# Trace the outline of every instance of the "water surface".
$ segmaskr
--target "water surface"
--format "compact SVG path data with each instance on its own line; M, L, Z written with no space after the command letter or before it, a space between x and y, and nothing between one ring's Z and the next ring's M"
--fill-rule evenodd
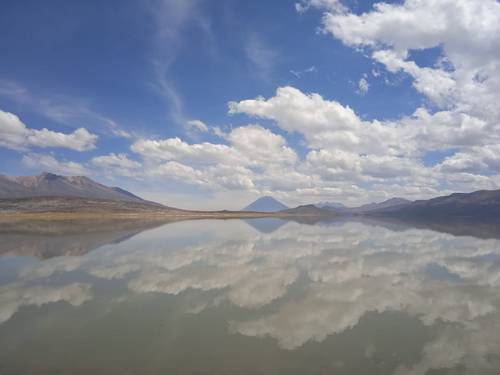
M416 226L392 222L333 221L328 223L301 223L276 219L252 220L202 220L153 225L129 225L89 230L69 225L61 229L36 224L0 230L0 374L434 374L497 374L500 366L500 233L495 226L478 227L451 225Z

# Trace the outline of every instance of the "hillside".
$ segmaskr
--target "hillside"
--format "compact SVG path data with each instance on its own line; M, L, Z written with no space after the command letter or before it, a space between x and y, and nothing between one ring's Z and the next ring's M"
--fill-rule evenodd
M446 196L437 197L427 200L419 200L406 204L388 207L384 207L371 211L370 214L377 215L383 215L415 217L424 217L428 216L437 217L480 217L492 219L497 218L500 213L500 190L483 190L470 193L456 193Z
M313 205L319 208L334 209L340 209L342 210L348 208L343 204L338 202L334 202L322 201L315 204Z
M371 203L367 204L357 207L347 208L343 209L344 212L355 213L368 213L374 211L390 208L405 206L413 202L409 200L401 198L393 198L377 203Z
M72 197L113 200L136 202L145 202L143 199L123 189L115 187L109 187L94 181L88 177L82 176L64 176L45 172L37 176L10 176L0 175L0 199L22 198L35 197Z

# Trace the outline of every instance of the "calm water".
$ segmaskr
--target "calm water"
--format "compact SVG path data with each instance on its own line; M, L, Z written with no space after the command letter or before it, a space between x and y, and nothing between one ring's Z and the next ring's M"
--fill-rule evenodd
M7 228L0 233L0 374L371 374L498 374L500 367L500 242L497 228L486 226L462 232L460 225L434 225L432 230L394 223L339 222L308 224L270 219L257 220L195 221L172 223L157 227L131 225L114 228L52 228L36 224L19 229Z

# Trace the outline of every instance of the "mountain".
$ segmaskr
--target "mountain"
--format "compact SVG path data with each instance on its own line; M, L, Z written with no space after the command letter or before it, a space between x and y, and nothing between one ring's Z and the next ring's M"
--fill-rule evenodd
M288 209L288 207L282 203L275 199L269 196L266 196L259 198L255 201L241 210L243 211L266 212L273 212L280 211Z
M292 215L303 216L329 217L337 215L333 210L326 208L319 208L314 205L310 204L308 205L301 205L294 208L287 209L282 211L283 213Z
M109 187L96 182L85 176L64 176L45 172L37 176L23 176L17 177L0 175L0 199L22 198L35 197L71 197L113 200L146 203L143 199L125 190L115 187Z
M319 202L313 206L323 209L333 210L337 213L350 214L358 214L367 213L371 211L377 210L400 205L405 205L411 202L411 201L401 198L392 198L383 202L375 203L371 203L356 207L348 207L341 203L335 202Z
M344 209L347 207L343 204L338 202L331 202L323 201L325 202L320 202L314 205L319 208L336 209Z
M427 200L419 200L405 204L387 207L383 207L370 211L370 214L415 217L478 217L498 220L500 213L500 190L483 190L470 193L456 193L446 196L438 197Z
M363 205L358 207L348 208L344 211L351 213L367 213L373 211L389 208L408 205L412 201L402 198L392 198L385 201L377 203L371 203Z

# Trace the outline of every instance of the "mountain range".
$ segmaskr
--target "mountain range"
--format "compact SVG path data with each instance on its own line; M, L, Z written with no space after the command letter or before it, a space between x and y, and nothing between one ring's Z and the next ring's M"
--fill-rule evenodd
M472 217L490 220L500 218L500 190L483 190L470 193L457 193L425 200L410 201L402 198L393 198L382 202L366 204L358 207L347 207L340 203L332 202L321 202L315 205L306 205L290 208L272 197L264 196L253 202L240 211L190 211L176 209L145 200L124 189L104 185L84 176L63 176L45 172L37 176L16 177L0 175L0 212L71 212L76 213L88 211L103 212L124 212L140 214L146 212L165 215L205 216L210 215L217 217L239 217L282 216L325 217L353 215L399 217L404 218L443 218L447 217L462 218Z
M329 203L327 204L323 203L315 204L316 207L330 209L338 212L354 214L360 214L378 211L378 210L405 205L412 203L412 201L402 198L392 198L382 202L376 203L371 203L355 207L348 207L340 203Z
M419 200L403 204L380 208L372 212L371 214L388 216L411 217L477 217L500 220L500 190L481 190L470 193L456 193L446 196L442 196L426 200Z
M455 193L426 200L421 200L411 201L401 198L394 198L378 203L372 203L357 207L326 208L339 215L347 215L382 216L390 217L409 218L433 219L442 218L478 218L490 220L500 220L500 190L482 190L469 193ZM325 208L318 208L318 210L324 210Z
M267 212L292 211L309 212L311 213L318 209L330 210L339 213L362 213L376 210L382 208L390 207L402 204L410 203L410 201L402 198L393 198L383 202L366 204L358 207L348 207L341 203L337 202L331 202L325 201L317 203L313 205L301 205L297 207L290 208L274 198L270 196L264 196L259 198L241 210L244 211Z
M341 204L335 203L327 203L323 202L315 205L305 205L283 211L290 214L309 216L330 216L334 215L341 216L351 215L396 217L406 219L410 218L419 219L424 219L463 218L472 218L491 221L495 220L500 221L500 190L482 190L470 193L456 193L446 196L442 196L426 200L420 200L412 201L402 198L393 198L382 202L366 204L358 207L347 207Z
M0 175L0 199L22 198L33 197L71 197L99 199L146 203L147 201L125 190L118 187L109 187L96 182L85 176L63 176L45 172L37 176L21 176L19 177Z

